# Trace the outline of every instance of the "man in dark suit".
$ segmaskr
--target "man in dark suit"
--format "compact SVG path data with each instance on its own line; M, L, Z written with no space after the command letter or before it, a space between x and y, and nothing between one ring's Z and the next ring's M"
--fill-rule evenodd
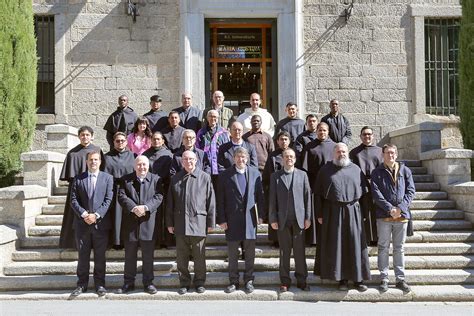
M197 158L194 152L187 150L182 154L182 161L183 169L172 177L167 197L166 222L169 232L176 236L177 269L178 269L180 286L178 294L186 294L189 289L191 282L191 277L188 266L191 254L194 262L194 278L193 282L197 293L205 293L206 270L205 243L207 234L215 225L215 203L214 192L210 175L196 167Z
M225 230L226 238L228 247L229 267L229 279L230 283L224 292L231 293L239 288L239 277L238 264L239 246L242 242L243 246L242 252L245 252L245 271L244 276L245 290L248 294L253 292L255 248L257 233L257 225L263 222L262 218L264 214L264 200L262 183L260 173L256 167L247 165L248 159L248 152L245 148L241 147L234 150L234 165L219 174L217 196L217 222L221 228Z
M305 237L304 230L310 227L312 210L311 191L306 173L294 167L296 157L293 149L289 148L283 151L283 169L271 174L270 187L269 214L269 222L274 230L278 230L278 236L280 247L280 279L281 281L280 292L286 292L291 285L290 270L290 256L293 248L295 266L295 276L297 280L297 287L305 291L311 290L305 281L308 275L305 257Z
M251 144L243 139L243 125L239 122L235 122L231 124L230 135L230 141L220 146L217 159L219 171L220 172L230 167L234 164L234 157L233 155L236 148L243 147L248 151L249 155L249 159L248 164L255 167L258 167L258 161L255 146Z
M101 164L101 151L92 151L87 154L87 171L77 176L73 183L71 194L71 205L74 215L73 223L78 251L77 282L77 288L72 292L71 297L75 297L87 291L89 278L90 260L91 249L94 248L94 280L96 291L99 296L104 296L106 293L105 284L106 262L105 254L108 242L109 232L112 226L108 211L110 205L113 197L113 176L98 170Z
M154 249L158 231L156 223L157 213L163 199L162 186L162 181L159 176L149 172L149 161L147 157L143 156L138 156L135 160L134 172L125 176L122 180L119 192L119 201L123 209L122 232L125 248L125 258L124 285L118 290L118 294L127 293L134 290L135 286L134 284L137 270L137 254L138 246L140 246L142 253L142 259L143 263L142 268L144 291L150 294L155 294L157 290L153 283L154 276L153 267L153 261Z

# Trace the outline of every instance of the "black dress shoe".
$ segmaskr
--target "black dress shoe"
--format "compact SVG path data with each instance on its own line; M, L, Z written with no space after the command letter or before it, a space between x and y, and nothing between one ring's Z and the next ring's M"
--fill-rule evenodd
M156 288L152 283L151 285L149 285L145 287L144 286L144 291L149 294L153 294L152 295L157 293L158 292Z
M97 293L99 297L105 296L107 292L107 291L104 286L98 286L96 289L96 293Z
M226 289L223 291L226 293L230 293L235 292L238 288L239 287L235 284L232 284L228 285Z
M75 290L72 291L71 295L72 297L76 297L87 291L87 289L86 288L82 286L78 286Z
M346 280L340 280L339 283L338 289L341 291L347 291L349 290L348 285L348 281Z
M206 290L204 286L197 286L196 289L196 293L201 294L205 292Z
M303 291L310 291L310 286L306 283L302 284L296 286Z
M133 286L135 285L125 284L121 287L123 288L118 289L116 293L119 294L125 294L135 290L135 286Z
M178 294L182 295L186 294L189 289L188 287L181 287L180 289L179 287Z
M364 282L354 282L354 285L355 289L359 291L360 292L364 292L368 290L368 287L364 284L362 283Z
M252 280L248 281L245 285L245 292L248 294L252 293L255 289L253 285L253 281Z

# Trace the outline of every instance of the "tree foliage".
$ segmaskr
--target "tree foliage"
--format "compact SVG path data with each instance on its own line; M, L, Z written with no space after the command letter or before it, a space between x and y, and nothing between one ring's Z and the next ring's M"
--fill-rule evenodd
M14 175L21 169L20 153L28 150L33 137L36 121L36 88L37 70L36 47L32 6L32 0L0 0L0 7L0 187L12 184Z
M468 149L474 149L474 34L474 1L468 0L464 0L462 3L462 16L460 32L459 72L460 96L460 108L461 132L463 137L464 147Z

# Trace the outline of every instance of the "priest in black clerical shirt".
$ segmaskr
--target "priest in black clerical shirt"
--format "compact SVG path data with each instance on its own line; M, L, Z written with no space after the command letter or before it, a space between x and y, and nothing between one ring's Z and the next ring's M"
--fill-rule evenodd
M291 135L290 143L290 147L292 147L296 139L305 129L305 122L297 116L298 114L298 108L296 103L292 102L288 102L286 106L287 117L281 120L276 124L275 131L275 135L277 135L279 131L286 131ZM276 141L276 136L275 139Z
M159 95L154 95L150 97L150 111L142 115L147 118L149 122L152 132L158 131L162 131L166 127L168 123L167 119L168 117L168 113L161 109L162 103L162 99Z
M103 129L107 131L106 136L107 141L111 150L113 147L113 137L116 132L124 132L127 136L131 133L134 126L135 121L137 120L138 116L131 107L128 106L128 97L122 94L118 99L118 106L116 110L109 116Z

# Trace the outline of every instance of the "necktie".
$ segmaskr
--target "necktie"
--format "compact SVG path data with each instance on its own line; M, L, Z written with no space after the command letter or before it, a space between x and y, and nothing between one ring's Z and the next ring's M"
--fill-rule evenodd
M95 174L90 174L90 182L91 196L95 195L94 194L96 185L97 177Z

